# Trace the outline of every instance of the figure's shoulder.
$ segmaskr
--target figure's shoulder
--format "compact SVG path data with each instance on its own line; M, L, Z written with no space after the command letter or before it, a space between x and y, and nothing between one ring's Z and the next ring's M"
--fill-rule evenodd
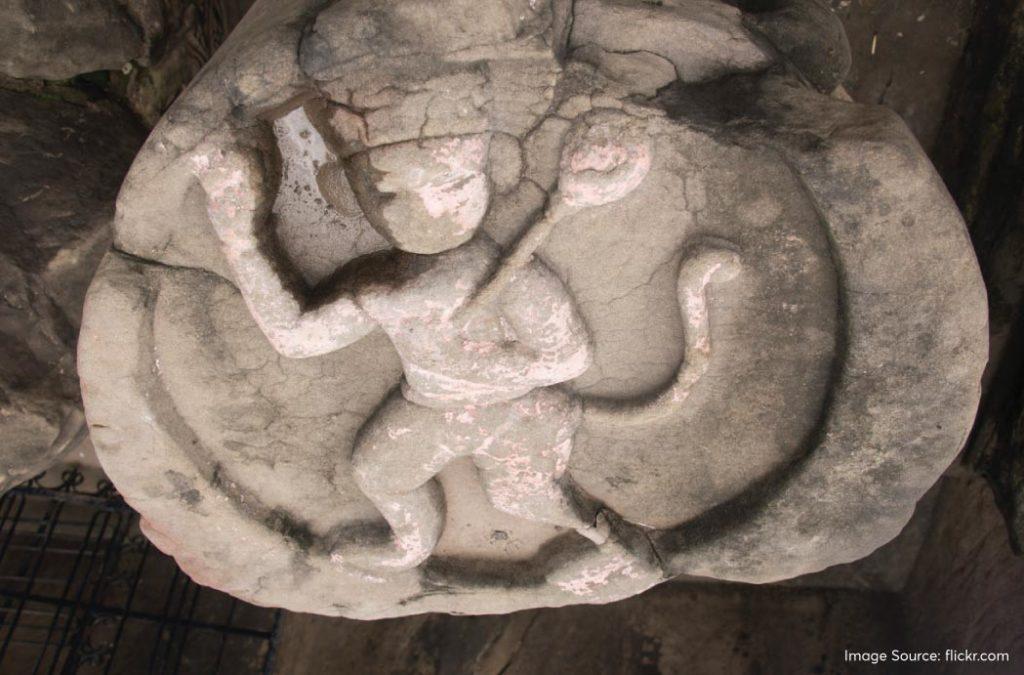
M501 248L491 237L483 233L479 233L469 241L459 246L440 253L435 256L438 262L459 262L470 263L478 261L490 262L500 256Z
M417 284L432 284L461 287L467 284L475 285L481 283L501 253L500 247L489 237L478 235L471 240L457 247L431 255L423 255L411 256L416 259L409 262L416 267L415 275Z
M414 254L392 249L366 254L350 261L316 289L315 296L323 298L345 292L367 304L383 301L389 302L409 294L418 295L427 287L436 292L449 288L458 290L481 282L500 255L500 248L491 238L479 236L458 247L434 254Z
M508 307L538 307L546 303L553 303L560 305L571 300L571 291L559 275L537 256L517 270L502 294L504 304Z

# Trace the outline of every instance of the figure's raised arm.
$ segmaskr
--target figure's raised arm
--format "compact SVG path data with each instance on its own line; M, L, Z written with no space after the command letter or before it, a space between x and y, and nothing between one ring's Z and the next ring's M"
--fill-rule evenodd
M265 231L275 191L263 154L255 147L234 141L204 143L191 154L192 169L206 193L208 214L239 288L253 317L276 350L284 356L295 358L309 357L334 351L350 344L372 331L375 323L358 305L350 293L341 293L326 303L311 308L302 292L291 287L282 273L285 262L273 259L268 251L268 242L272 240Z

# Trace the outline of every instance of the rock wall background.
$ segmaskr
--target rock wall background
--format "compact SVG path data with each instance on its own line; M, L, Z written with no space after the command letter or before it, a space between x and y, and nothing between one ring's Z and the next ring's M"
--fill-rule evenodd
M242 16L252 0L4 0L0 17L0 340L0 368L0 492L44 470L62 454L82 446L79 385L75 365L75 346L84 295L93 273L110 242L110 225L120 183L149 130Z
M341 672L487 673L858 672L841 660L844 649L962 648L1010 651L1013 662L1003 672L1021 672L1024 657L1024 559L1014 555L1024 543L1024 423L1024 314L1022 307L1024 244L1024 0L829 0L847 28L855 60L845 86L855 99L888 104L903 116L932 156L967 219L991 296L992 356L980 418L963 457L921 507L904 535L866 560L776 587L751 587L683 581L616 605L533 611L501 617L466 618L434 616L368 623L290 615L283 624L280 672L321 672L325 663L340 664ZM52 462L53 442L79 403L73 356L82 295L103 249L120 180L149 129L244 13L251 0L5 0L0 15L0 332L0 437L6 442L0 457L0 490ZM964 672L961 665L926 672Z
M93 100L63 86L39 92L0 89L0 298L0 333L5 347L0 352L0 437L4 438L0 459L0 491L41 472L66 446L55 442L63 425L71 435L78 433L80 397L75 365L75 343L85 292L97 263L110 244L109 226L118 185L146 134L131 114L106 99Z

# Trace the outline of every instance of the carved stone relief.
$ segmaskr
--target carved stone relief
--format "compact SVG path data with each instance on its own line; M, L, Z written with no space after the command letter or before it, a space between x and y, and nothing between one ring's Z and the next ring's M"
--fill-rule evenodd
M366 619L430 611L484 613L620 599L682 573L755 583L782 579L864 556L899 532L916 502L956 454L974 416L986 347L985 295L960 215L922 152L895 114L832 93L849 61L841 27L815 0L787 2L755 14L721 2L612 0L278 1L262 0L155 130L121 190L114 245L89 292L81 341L80 368L90 429L104 468L143 518L145 532L195 579L260 604Z

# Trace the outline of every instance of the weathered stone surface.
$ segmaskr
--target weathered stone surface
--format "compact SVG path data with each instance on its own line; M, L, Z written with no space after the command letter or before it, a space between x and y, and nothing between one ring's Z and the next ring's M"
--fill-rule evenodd
M981 478L963 469L942 480L932 526L904 593L902 603L909 641L917 649L944 652L949 648L990 653L1007 652L1009 663L962 662L950 659L927 669L932 672L954 674L971 670L1006 674L1019 672L1019 658L1024 649L1024 627L1020 620L1024 610L1024 559L1015 557L1007 539L1004 524L988 487Z
M783 585L811 588L828 588L847 589L874 592L880 591L898 593L904 591L918 561L921 549L931 529L932 519L938 500L940 481L927 492L919 501L910 520L897 537L882 546L866 557L782 582Z
M195 579L256 602L316 613L371 618L431 611L486 613L623 598L679 573L758 583L783 579L862 557L897 534L921 497L957 453L973 418L986 350L985 296L959 213L905 126L889 111L833 99L815 90L843 70L832 64L815 71L800 62L821 51L760 33L753 16L725 3L598 0L563 2L274 2L258 2L182 99L168 112L138 157L120 195L114 245L90 291L79 356L88 417L103 467L144 518L145 532ZM787 20L817 20L794 3Z
M799 175L828 228L845 289L841 305L846 327L843 362L831 384L833 398L822 425L820 443L766 492L767 500L737 501L666 536L666 545L688 544L676 565L710 576L740 580L770 581L805 571L809 555L825 565L842 562L851 550L878 538L892 539L911 515L912 506L956 453L973 421L986 345L984 295L963 225L943 185L898 117L884 109L863 107L813 95L801 89L770 81L733 80L711 85L710 90L729 104L718 119L727 123L740 113L748 120L737 133L746 144L755 139L775 147ZM678 105L706 117L705 91L683 91ZM974 289L957 299L932 294L954 277L959 290ZM865 498L864 476L871 477L868 512L851 511L848 504ZM791 118L799 109L800 129L774 127L773 120ZM923 257L912 262L896 252L912 248ZM735 523L724 536L714 531L722 520ZM941 365L924 365L939 352L946 353ZM927 238L914 233L926 221L930 224ZM810 525L828 542L806 536ZM886 260L889 255L902 256L899 269ZM830 535L817 528L831 522Z
M4 439L0 464L0 489L7 488L46 468L71 443L82 424L75 362L75 346L85 293L95 269L108 247L115 191L143 137L131 118L114 107L73 100L0 90L0 233L0 294L0 331L5 345L0 353L0 434Z
M850 68L852 59L846 34L838 17L831 10L826 0L748 0L739 4L748 11L748 24L761 33L821 92L830 93L842 83Z
M17 78L66 79L83 73L100 70L119 70L130 61L147 56L149 39L160 31L162 18L159 0L64 0L57 2L50 0L5 0L0 8L0 72Z

